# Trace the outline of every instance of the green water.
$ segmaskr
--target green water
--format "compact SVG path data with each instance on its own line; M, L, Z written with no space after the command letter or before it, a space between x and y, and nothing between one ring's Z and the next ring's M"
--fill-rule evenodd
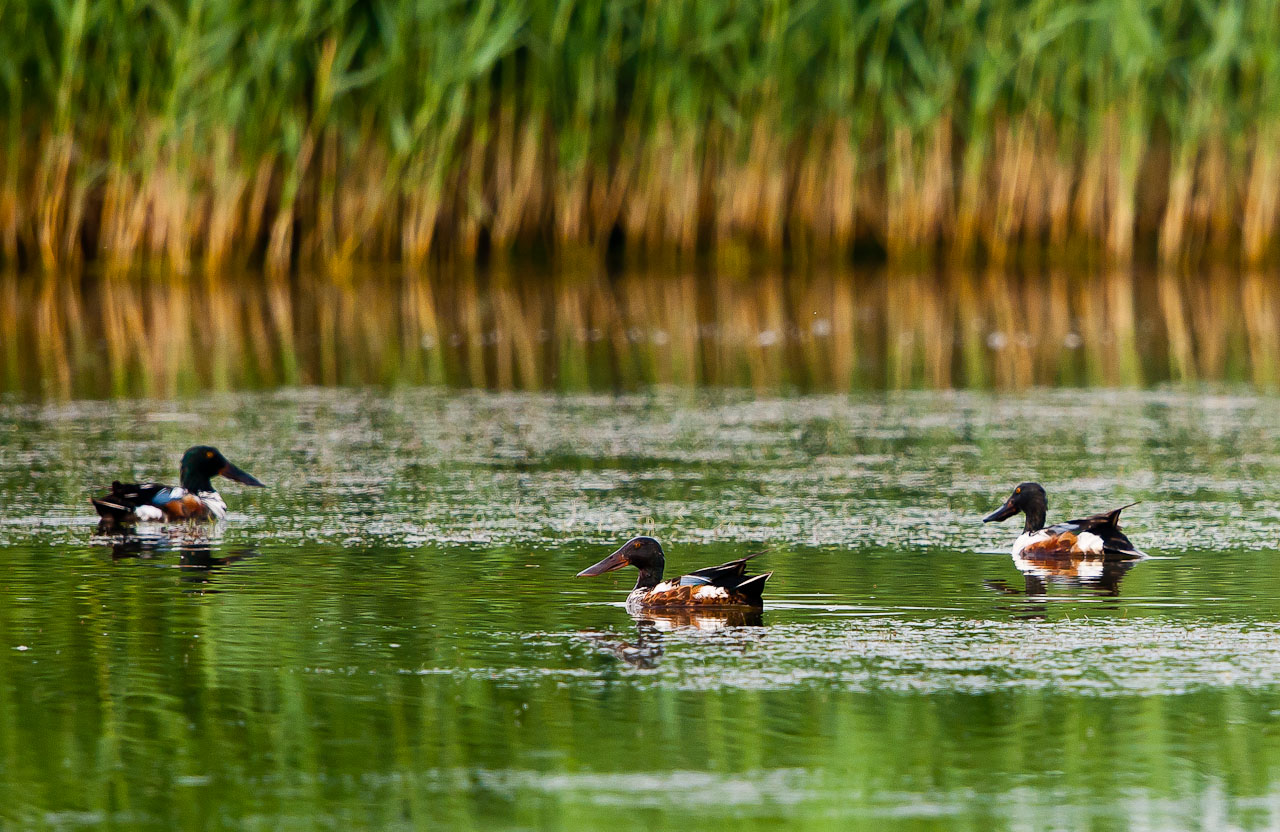
M945 393L759 398L739 393L662 392L633 396L298 389L181 401L0 403L0 817L9 829L724 829L1045 829L1269 829L1280 825L1280 599L1275 578L1280 492L1280 399L1238 391ZM634 574L573 578L633 532L663 539L672 570L706 565L755 551L774 575L759 622L630 618L621 605ZM233 511L224 527L123 542L96 537L87 496L116 478L172 475L182 448L207 440L271 487L222 489ZM1044 481L1053 519L1142 500L1126 513L1126 532L1153 558L1082 580L1022 574L1006 552L1018 528L977 523L1020 479Z

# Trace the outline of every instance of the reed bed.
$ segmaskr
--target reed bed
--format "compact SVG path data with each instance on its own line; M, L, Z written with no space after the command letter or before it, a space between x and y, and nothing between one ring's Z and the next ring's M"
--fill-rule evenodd
M0 276L0 392L51 398L194 395L214 391L305 385L434 385L512 390L638 390L661 386L753 388L765 392L1027 387L1041 385L1138 387L1161 383L1235 382L1280 389L1280 286L1268 274L1223 269L1203 275L1114 271L1086 276L1054 270L1018 277L994 270L879 274L818 270L802 275L766 270L751 280L676 270L613 277L600 270L550 277L495 271L356 274L345 280L122 276L70 281L58 276Z
M344 269L357 262L469 261L532 252L572 258L618 248L646 263L694 254L841 258L860 248L906 263L938 257L983 263L1065 256L1127 261L1146 252L1169 264L1211 257L1267 262L1280 250L1280 0L1114 3L908 0L861 6L836 0L702 0L693 4L639 0L379 0L281 4L247 0L36 0L0 6L0 257L9 264L63 268L94 260L113 266L160 262L180 272L264 265L277 274L306 264Z

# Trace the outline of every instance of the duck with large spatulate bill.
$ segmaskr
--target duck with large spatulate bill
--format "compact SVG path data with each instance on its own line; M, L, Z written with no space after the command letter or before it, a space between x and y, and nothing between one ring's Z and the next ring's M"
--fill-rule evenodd
M105 527L132 525L142 522L168 522L186 520L221 520L226 514L228 506L212 485L212 478L219 475L252 487L264 487L263 483L231 463L215 447L197 446L186 450L181 462L179 487L152 483L123 483L115 481L109 494L91 500Z
M758 609L763 606L762 592L771 572L752 576L746 575L746 563L753 555L716 566L698 570L671 580L662 580L665 563L664 551L658 541L651 537L636 537L596 564L578 573L577 577L597 576L628 566L635 566L640 572L636 585L627 598L627 609L671 607L736 607Z
M1086 518L1067 521L1046 528L1047 498L1042 485L1032 482L1025 482L1018 485L1002 506L983 518L983 522L1001 522L1021 512L1025 515L1024 531L1013 544L1012 552L1013 556L1032 555L1069 554L1134 558L1146 557L1145 553L1137 549L1120 530L1119 521L1120 512L1132 504Z

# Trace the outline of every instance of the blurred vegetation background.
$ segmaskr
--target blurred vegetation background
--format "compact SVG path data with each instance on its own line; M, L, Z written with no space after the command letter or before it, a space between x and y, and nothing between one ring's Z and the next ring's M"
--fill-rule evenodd
M157 262L179 271L259 264L273 270L368 261L474 260L520 252L597 255L607 249L645 258L690 255L844 258L854 254L915 263L940 258L995 263L1052 257L1187 264L1207 257L1265 263L1277 253L1280 134L1280 3L1275 0L1031 0L891 0L867 5L828 0L700 0L696 4L626 0L354 0L282 3L251 0L0 0L0 259L11 266Z

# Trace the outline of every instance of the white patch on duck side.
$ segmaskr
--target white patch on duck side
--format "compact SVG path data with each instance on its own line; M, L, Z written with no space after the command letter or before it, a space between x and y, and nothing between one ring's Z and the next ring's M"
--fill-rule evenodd
M1104 551L1104 543L1101 537L1093 533L1085 531L1079 534L1077 538L1075 549L1078 553L1086 554L1101 555Z
M165 517L164 512L158 507L151 505L140 505L135 508L133 512L135 516L139 521L146 522L155 522L163 520Z
M669 581L664 581L655 586L647 592L656 593L662 593L670 591L676 588L678 585L678 581L667 580Z
M1033 544L1042 542L1052 537L1046 530L1040 530L1035 532L1024 532L1016 539L1011 551L1011 554L1016 557L1028 546Z
M695 593L695 597L702 598L728 598L729 593L725 588L713 586L702 586L697 589Z

